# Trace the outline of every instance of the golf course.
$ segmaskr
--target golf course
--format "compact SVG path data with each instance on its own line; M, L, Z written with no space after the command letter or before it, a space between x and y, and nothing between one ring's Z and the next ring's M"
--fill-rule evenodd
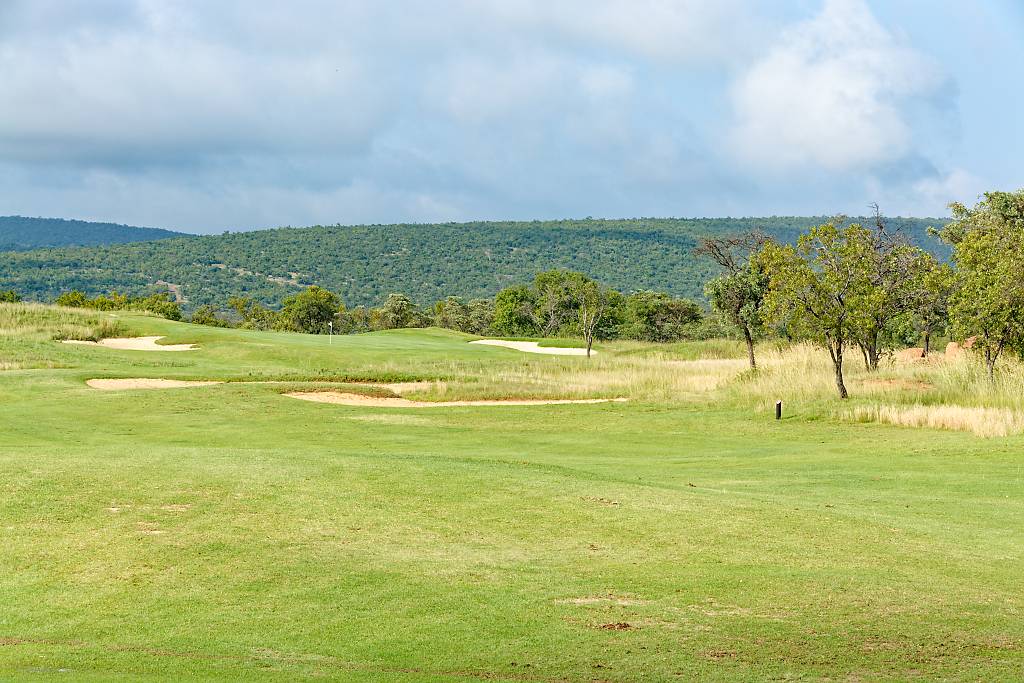
M472 335L429 327L337 336L204 327L131 312L108 313L30 304L0 304L0 678L27 680L623 681L628 680L1015 680L1024 672L1024 501L1020 426L928 428L886 424L879 406L920 410L957 405L991 421L1021 400L1014 385L989 388L976 359L883 368L871 375L849 363L850 400L836 399L824 351L796 344L761 344L759 371L748 370L742 342L598 342L594 358L536 353L472 342ZM160 337L133 349L61 342L108 338ZM319 394L360 400L298 400Z

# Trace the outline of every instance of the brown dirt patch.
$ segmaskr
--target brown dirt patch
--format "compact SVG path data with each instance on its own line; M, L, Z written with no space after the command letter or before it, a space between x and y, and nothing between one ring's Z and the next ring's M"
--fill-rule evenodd
M615 622L613 623L608 623L600 625L598 628L605 630L611 630L618 631L629 630L633 628L632 624L625 622Z
M557 600L556 603L563 604L568 604L584 606L589 605L606 605L629 606L635 606L649 604L648 601L612 595L606 596L591 596L561 600Z
M567 399L545 400L475 400L453 401L417 401L394 397L376 397L344 392L328 391L319 392L288 392L282 395L301 400L331 404L368 407L405 408L465 407L472 406L521 406L575 404L589 404L626 401L626 398L604 399Z

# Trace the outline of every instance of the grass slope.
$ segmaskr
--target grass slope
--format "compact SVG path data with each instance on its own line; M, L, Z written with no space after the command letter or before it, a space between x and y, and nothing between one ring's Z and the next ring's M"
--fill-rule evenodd
M3 307L0 356L12 369L0 373L0 595L0 677L90 680L482 680L522 681L1015 679L1024 667L1022 560L1022 437L986 441L968 434L837 422L827 417L828 399L792 400L782 423L726 391L601 405L413 410L355 408L305 403L280 396L286 385L239 384L161 391L99 392L83 385L91 377L260 378L446 378L449 392L503 391L480 384L510 377L518 390L575 395L579 386L537 384L557 371L577 381L586 376L586 359L537 356L465 344L466 337L440 330L412 330L336 338L202 328L134 315L116 319L125 329L203 345L200 351L167 355L62 345L49 340L57 329L103 322L76 312ZM633 345L601 347L607 367L658 354L693 355L699 348Z
M136 227L118 224L47 218L34 218L18 216L0 216L0 251L19 251L47 247L105 245L165 239L172 237L184 237L183 233L160 229Z
M453 223L430 225L326 226L269 230L80 249L49 249L17 254L0 254L0 289L14 288L30 299L49 301L63 291L76 288L95 295L114 289L137 295L165 288L158 281L178 284L191 305L224 304L230 295L245 294L275 306L284 296L314 283L340 293L347 305L379 305L391 292L402 292L424 305L449 296L488 297L512 283L529 282L543 269L564 268L583 271L624 292L652 289L699 298L713 270L710 264L692 253L700 237L710 234L730 234L761 228L782 241L792 241L805 228L827 219L820 217L772 217L736 219L660 219ZM943 225L941 219L899 219L892 221L918 242L941 253L942 245L925 231L929 225Z

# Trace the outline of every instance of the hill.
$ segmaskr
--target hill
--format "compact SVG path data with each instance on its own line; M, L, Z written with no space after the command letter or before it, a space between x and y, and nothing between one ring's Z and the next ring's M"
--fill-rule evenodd
M0 221L0 251L18 251L43 247L85 246L128 243L163 239L186 236L182 233L161 229L138 227L116 224L52 218L36 218L17 216L1 216Z
M557 267L582 271L624 292L651 288L682 296L701 297L704 284L714 271L709 263L691 254L702 235L735 233L760 228L780 241L793 241L802 230L825 220L821 217L771 217L763 218L581 220L309 227L287 228L85 248L60 248L0 254L0 289L15 289L28 299L47 301L72 288L96 295L114 289L134 295L171 288L185 303L223 305L229 296L243 293L269 305L304 286L316 284L340 293L347 306L379 304L390 292L403 292L423 305L453 294L467 298L490 296L512 283L530 281L537 272ZM943 246L927 233L928 226L943 224L943 219L893 219L913 241L940 252Z

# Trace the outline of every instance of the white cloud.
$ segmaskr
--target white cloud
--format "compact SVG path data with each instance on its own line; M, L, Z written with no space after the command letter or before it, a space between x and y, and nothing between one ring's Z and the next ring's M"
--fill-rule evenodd
M730 145L739 159L762 171L809 169L840 171L865 168L902 158L911 148L913 141L912 123L901 108L908 99L930 95L943 85L944 77L936 65L881 26L863 0L826 0L820 14L785 31L774 48L741 75L731 92L736 118Z
M760 4L751 0L621 0L486 0L472 0L471 5L485 8L506 22L518 24L531 30L556 32L569 39L593 45L601 45L665 62L706 62L731 63L742 57L752 45L767 37L756 29L766 21L759 11Z

